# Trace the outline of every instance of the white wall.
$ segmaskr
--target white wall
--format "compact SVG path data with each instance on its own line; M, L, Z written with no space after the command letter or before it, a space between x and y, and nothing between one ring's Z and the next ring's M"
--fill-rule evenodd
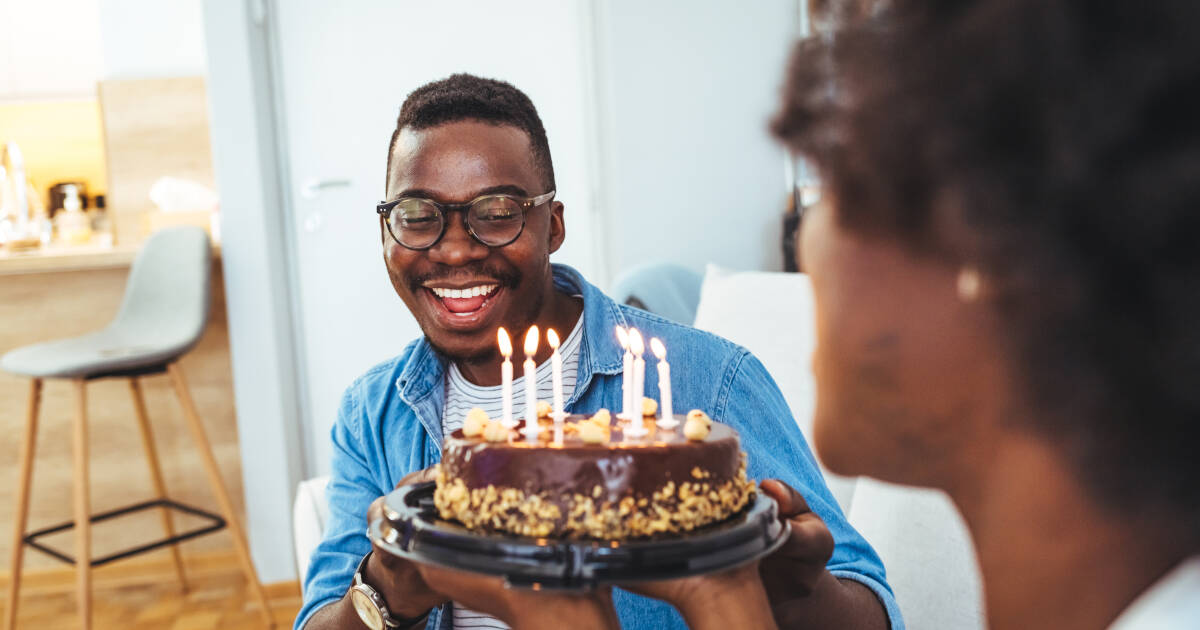
M68 98L94 98L96 81L102 73L101 41L97 0L0 0L0 100L38 100Z
M95 98L97 81L105 79L125 79L206 74L206 67L201 0L0 0L0 101L20 101L72 98Z
M701 271L707 261L742 269L781 269L780 228L787 192L783 166L784 152L768 135L767 122L777 103L786 57L799 28L797 0L646 2L638 0L607 0L597 3L601 89L604 96L604 203L601 215L607 221L609 247L607 261L611 274L649 260L667 260Z
M92 0L99 3L99 23L103 52L102 79L125 79L196 75L204 75L206 71L203 13L200 0Z

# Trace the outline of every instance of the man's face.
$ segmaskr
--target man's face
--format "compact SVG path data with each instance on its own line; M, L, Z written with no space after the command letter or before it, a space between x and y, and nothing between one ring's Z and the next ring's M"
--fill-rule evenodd
M503 325L514 335L519 335L534 322L551 288L549 254L557 250L565 236L561 203L555 202L528 210L524 230L515 242L497 249L482 245L467 232L462 212L449 212L444 236L432 249L413 251L396 243L381 222L384 256L392 284L436 349L455 360L485 360L497 355L496 328ZM528 135L517 127L461 120L422 130L403 129L393 152L387 190L388 200L404 196L424 197L442 203L465 203L483 194L502 193L532 197L546 192L543 176L534 164Z
M962 300L957 291L958 270L912 254L895 243L879 238L861 236L838 225L832 203L823 202L806 213L801 233L803 266L811 277L816 307L817 341L813 364L818 388L813 437L819 455L830 469L843 474L867 475L898 482L945 487L961 467L979 454L982 433L998 418L997 394L1004 386L998 357L989 314L981 304Z

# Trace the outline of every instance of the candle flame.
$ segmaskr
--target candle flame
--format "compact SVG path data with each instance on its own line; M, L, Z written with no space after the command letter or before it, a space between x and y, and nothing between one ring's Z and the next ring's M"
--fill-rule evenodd
M497 334L497 338L501 354L506 358L510 357L512 353L512 345L510 336L504 327L499 327Z
M652 338L650 341L650 347L654 355L660 360L665 360L666 352L664 344L657 338Z
M645 349L643 338L638 330L631 327L629 330L629 338L630 348L633 353L638 356L642 355Z
M534 324L528 331L525 337L524 344L524 352L527 357L531 357L536 353L539 342L539 328Z
M547 341L551 348L555 350L559 348L560 342L559 338L555 330L549 327L546 332Z
M619 344L623 350L627 350L629 346L629 337L627 332L623 327L618 325L616 328L617 339Z

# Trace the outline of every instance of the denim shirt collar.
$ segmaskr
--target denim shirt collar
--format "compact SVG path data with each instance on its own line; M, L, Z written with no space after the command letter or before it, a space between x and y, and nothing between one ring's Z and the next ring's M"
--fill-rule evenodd
M591 284L574 268L561 264L551 264L554 289L570 295L582 295L584 303L583 313L584 321L577 385L566 405L570 407L586 392L595 374L613 375L621 372L623 357L615 338L616 325L628 326L628 322L616 303ZM444 378L448 361L436 353L425 336L415 341L409 357L395 383L401 400L416 412L419 420L435 444L441 444L442 438L441 412L444 401Z

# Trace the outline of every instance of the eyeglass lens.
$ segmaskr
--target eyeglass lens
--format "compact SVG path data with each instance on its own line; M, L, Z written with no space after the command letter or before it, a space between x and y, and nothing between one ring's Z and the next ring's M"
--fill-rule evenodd
M486 245L497 246L508 244L518 237L523 227L523 213L519 203L509 198L501 196L490 196L475 200L466 212L467 225L477 238ZM408 247L420 249L432 246L441 236L445 217L434 203L420 199L405 199L391 210L388 227L397 241Z

